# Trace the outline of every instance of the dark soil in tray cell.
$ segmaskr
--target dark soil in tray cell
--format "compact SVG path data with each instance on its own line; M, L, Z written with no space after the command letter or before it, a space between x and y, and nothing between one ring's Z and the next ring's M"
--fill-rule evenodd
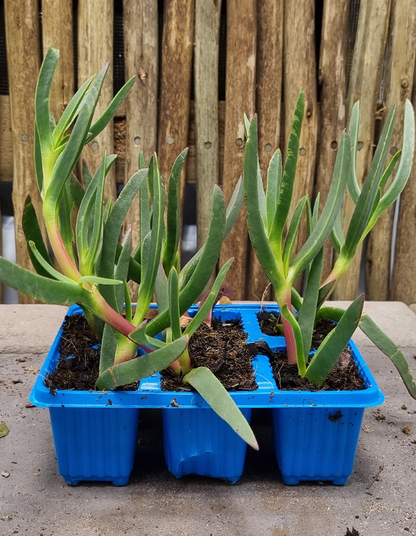
M204 366L213 371L227 390L233 391L240 390L253 390L257 388L254 378L254 372L251 364L252 358L256 352L246 344L247 335L244 331L239 321L220 322L214 318L212 328L203 323L190 340L189 351L194 366ZM60 349L61 355L55 371L45 378L45 384L51 391L60 390L94 390L99 371L100 347L99 342L92 333L87 321L83 315L78 314L66 317L63 327L63 334ZM165 390L178 390L185 391L190 390L190 386L184 385L181 380L167 371L163 373L162 385ZM118 390L134 390L138 388L138 383L118 388Z
M217 377L228 391L251 391L257 389L251 360L256 353L252 346L246 344L247 334L238 320L224 321L213 319L212 327L202 324L191 338L189 344L189 353L194 366L203 366L209 368ZM163 371L162 376L162 389L169 391L191 391L190 385L184 385L180 378L174 376L168 371Z

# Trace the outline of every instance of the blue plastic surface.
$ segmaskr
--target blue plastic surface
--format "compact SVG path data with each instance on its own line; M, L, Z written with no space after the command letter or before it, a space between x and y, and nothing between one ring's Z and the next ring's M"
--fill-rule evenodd
M58 464L59 472L67 483L75 485L82 481L109 481L118 486L126 485L133 467L138 427L139 409L131 408L108 410L104 408L59 408L53 407L49 410Z
M189 474L194 474L213 477L225 480L230 483L235 483L241 476L243 472L247 445L212 409L203 408L198 411L191 409L163 409L163 424L165 459L169 470L176 478ZM242 413L250 423L251 408L243 408Z
M231 396L242 410L254 408L273 408L273 426L277 459L285 482L290 485L303 480L330 480L343 485L351 472L364 408L381 404L385 399L352 340L350 346L353 357L365 382L366 390L334 392L281 391L274 380L268 358L258 354L253 360L257 390L232 392ZM232 482L240 477L244 463L245 445L239 437L215 415L200 395L194 392L173 392L161 390L160 375L156 374L141 381L137 391L112 392L57 391L53 394L44 386L43 377L54 370L58 361L61 330L53 344L30 396L31 402L37 406L51 408L51 419L55 407L63 416L69 408L78 409L80 416L85 408L104 414L125 411L131 413L140 408L164 408L165 453L169 469L177 476L193 473L223 478ZM256 314L259 310L259 304L216 305L214 315L225 321L241 317L244 329L248 334L248 343L264 339L273 350L284 348L284 338L267 336L260 331ZM69 450L81 449L81 440L77 439L69 448L66 444L67 426L60 417L53 420L55 443L66 445L64 457ZM120 484L118 473L113 478L102 477L96 470L93 478L77 475L78 469L69 474L62 464L57 450L60 470L66 480L74 482L84 479L109 480ZM81 424L85 417L76 417L77 428L88 430L88 424ZM68 315L82 312L76 305L69 309ZM197 430L202 430L204 439L198 438ZM87 441L93 444L95 431ZM227 453L231 454L229 462L224 462ZM195 307L190 309L190 314L197 312ZM92 475L93 471L89 469L84 474ZM172 437L173 450L168 446ZM241 459L234 454L242 451ZM205 412L194 411L201 407ZM138 419L138 412L131 422ZM267 307L272 311L278 307ZM93 453L97 447L90 447ZM61 432L64 438L58 439ZM115 430L113 422L110 429ZM56 423L62 420L62 426Z

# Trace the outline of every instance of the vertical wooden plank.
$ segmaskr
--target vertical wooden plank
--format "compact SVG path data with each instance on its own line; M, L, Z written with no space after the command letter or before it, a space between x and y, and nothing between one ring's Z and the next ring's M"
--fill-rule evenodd
M78 5L78 87L92 75L97 74L104 64L113 60L113 0L79 0ZM85 158L92 171L97 169L105 151L109 154L114 153L114 144L113 121L111 121L104 131L85 148L81 157ZM113 68L111 63L105 79L100 99L97 106L94 118L98 118L104 111L113 97ZM115 199L116 195L115 170L114 165L107 177L105 188L105 199L111 198Z
M255 0L227 0L227 53L226 98L223 178L223 190L227 203L243 170L244 138L244 126L243 117L245 112L251 120L255 110L256 58L256 36L257 28ZM242 211L231 233L223 245L221 255L221 265L231 256L235 259L228 276L228 280L234 289L235 293L235 299L244 299L246 295L246 278L248 238L244 212Z
M47 49L51 46L60 50L60 56L51 91L50 107L56 119L59 119L74 93L74 54L73 31L73 4L72 0L42 0L42 27L43 53L46 54Z
M382 0L375 2L368 0L361 0L359 18L348 94L347 117L349 117L353 105L357 100L361 100L361 111L357 160L356 168L358 181L362 183L363 179L367 176L373 152L375 116L384 54L386 42L390 7L390 0ZM346 276L342 278L334 293L334 299L354 299L358 293L359 277L361 265L361 248L359 248ZM344 208L344 220L346 226L349 222L355 206L348 196Z
M338 145L342 131L346 125L346 61L348 20L350 0L326 0L324 4L318 81L320 88L319 133L317 147L316 191L321 193L321 208L325 203L329 189L336 158ZM333 248L328 241L324 250L324 258L323 279L328 275L332 267Z
M13 181L13 148L12 135L11 120L10 99L9 95L0 95L0 181L11 182Z
M287 146L291 130L295 105L299 92L303 87L305 94L305 109L301 135L296 178L291 210L289 217L293 214L295 205L306 193L310 194L313 190L316 159L317 127L318 116L317 103L317 89L315 35L315 0L300 0L296 2L286 0L284 15L284 63L285 67L284 78L285 134L285 146ZM300 228L295 248L298 249L307 239L306 218Z
M195 54L194 63L195 95L195 126L197 205L197 217L198 249L202 246L207 237L211 214L213 186L219 182L218 109L218 70L219 48L219 32L221 8L221 0L196 0L195 7Z
M27 249L22 226L22 219L24 200L27 194L31 195L37 214L41 213L41 201L35 177L33 156L34 146L34 101L37 77L39 72L41 51L40 44L38 2L34 0L5 0L6 41L12 128L14 172L13 177L13 201L14 209L17 264L28 269L32 269ZM33 303L32 299L19 294L19 302L24 303Z
M400 198L398 223L397 227L396 244L391 288L390 299L401 301L409 305L416 302L416 279L415 275L416 257L416 249L414 246L414 240L416 229L415 209L416 205L416 166L414 162L409 180ZM416 107L416 65L414 71L412 99L413 106Z
M179 153L187 146L188 138L190 102L191 74L193 51L194 17L194 0L165 0L164 5L164 12L162 48L161 83L160 107L159 112L158 155L161 173L167 185L172 166ZM184 180L185 174L182 172L181 197L183 201Z
M152 0L143 0L136 2L124 0L123 6L124 18L125 79L127 80L136 75L136 81L125 101L126 109L126 135L125 158L125 183L137 171L139 152L143 151L146 161L151 157L156 150L157 142L157 105L158 71L158 22L157 3ZM139 237L139 204L134 202L126 218L126 228L132 228L132 234L133 244L137 244Z
M402 147L402 134L405 102L407 98L411 98L415 63L416 41L416 12L412 0L397 1L393 0L390 17L388 65L386 70L383 109L383 124L389 110L396 105L397 109L396 121L391 142L391 154ZM366 264L366 298L372 300L389 300L389 294L391 245L394 213L394 206L383 214L370 234L367 245ZM409 280L406 280L404 287L399 280L408 275L406 267L404 275L399 274L404 264L403 258L399 258L396 271L395 285L402 286L401 294L404 300L409 290ZM406 200L403 205L406 210ZM406 236L409 231L406 226ZM402 234L399 240L403 240Z
M280 145L281 123L282 79L283 44L283 0L266 0L257 3L257 29L256 108L259 119L259 153L260 167L262 171L264 184L266 184L267 170L271 157ZM247 299L261 299L269 282L265 275L253 249L250 247L249 279ZM269 289L264 296L267 300L270 295Z

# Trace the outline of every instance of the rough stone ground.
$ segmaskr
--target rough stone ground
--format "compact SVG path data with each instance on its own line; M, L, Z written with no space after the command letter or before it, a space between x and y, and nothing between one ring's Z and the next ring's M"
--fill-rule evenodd
M364 420L353 473L345 487L336 487L329 484L313 483L290 487L282 483L272 449L269 423L263 414L255 414L253 423L261 448L260 452L248 452L245 472L241 480L233 486L214 480L191 476L177 480L167 472L163 456L160 415L157 410L142 411L136 462L129 487L117 488L109 484L83 484L77 487L67 486L58 474L47 409L26 408L34 380L64 315L64 308L52 306L0 306L0 420L7 423L11 433L0 439L0 535L55 536L135 535L232 536L343 536L354 527L361 536L390 536L416 534L416 402L408 395L390 362L359 333L355 338L387 401L378 409L367 409ZM416 315L403 303L373 303L366 304L366 310L404 350L416 375ZM408 436L402 431L407 426Z

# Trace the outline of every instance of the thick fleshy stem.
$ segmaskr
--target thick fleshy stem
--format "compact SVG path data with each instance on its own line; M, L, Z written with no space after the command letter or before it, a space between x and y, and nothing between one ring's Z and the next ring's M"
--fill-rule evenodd
M297 359L296 344L293 329L289 322L281 315L284 336L285 338L288 364L297 364ZM291 292L292 291L288 290L283 293L281 300L278 300L279 308L282 309L283 305L287 305L290 310L291 308Z
M49 239L55 258L63 274L77 282L81 278L81 274L79 271L70 255L66 249L56 221L50 222L48 218L44 214L44 219Z

